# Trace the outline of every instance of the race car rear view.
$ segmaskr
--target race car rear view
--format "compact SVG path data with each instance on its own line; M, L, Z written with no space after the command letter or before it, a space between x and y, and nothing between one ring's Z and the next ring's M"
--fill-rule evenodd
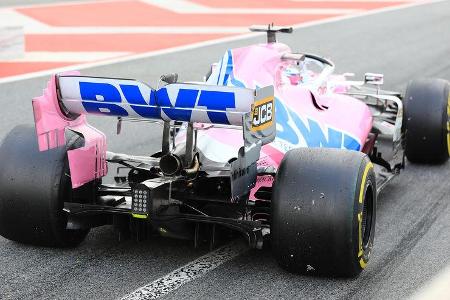
M442 163L450 156L450 102L448 81L437 79L420 79L409 82L405 95L382 90L383 74L366 73L363 81L349 81L350 74L335 75L333 62L313 54L292 53L288 46L276 41L277 32L291 33L293 29L270 26L252 26L251 31L267 32L267 43L228 50L219 62L212 64L204 82L177 83L177 74L162 75L156 89L135 80L81 76L76 72L54 75L41 96L33 99L35 127L18 126L11 131L0 147L0 235L17 242L54 247L73 247L82 242L91 228L111 224L124 236L135 236L140 239L156 232L163 236L193 240L196 247L207 240L213 248L221 234L228 231L242 233L251 247L261 249L264 243L270 242L275 256L281 266L292 272L351 277L360 273L368 262L374 240L377 196L385 185L405 167L405 157L415 163ZM161 151L145 156L108 152L105 135L87 123L88 114L115 117L119 134L123 122L138 121L160 124L162 129ZM106 183L107 170L115 167L126 168L127 174L114 176L114 183Z

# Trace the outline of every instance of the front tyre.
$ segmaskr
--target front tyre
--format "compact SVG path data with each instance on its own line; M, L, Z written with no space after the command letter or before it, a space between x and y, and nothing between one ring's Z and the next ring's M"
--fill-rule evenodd
M281 266L291 272L334 276L353 277L357 275L365 268L370 256L374 238L376 211L376 184L373 166L368 157L359 152L336 149L318 148L300 148L287 152L279 168L274 185L271 208L272 214L271 235L274 255Z
M72 190L67 157L67 150L82 146L82 139L72 133L68 139L67 146L40 152L38 148L35 128L28 126L17 126L6 136L0 148L0 235L6 238L17 242L41 246L64 247L74 247L83 241L89 230L66 230L67 217L63 210L64 201L71 202L73 198L81 196L88 202L94 195L93 185L88 185L76 190Z
M411 162L426 163L446 162L450 155L450 107L449 82L441 79L420 79L411 81L407 87L404 99L404 106L405 152L406 156Z

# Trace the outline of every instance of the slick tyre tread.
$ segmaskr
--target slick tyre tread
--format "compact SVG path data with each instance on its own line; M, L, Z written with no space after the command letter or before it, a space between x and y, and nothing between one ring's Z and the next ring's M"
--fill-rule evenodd
M376 212L376 184L373 166L368 157L360 152L336 149L316 148L301 148L288 151L280 165L274 185L271 208L272 213L271 230L271 237L273 252L278 262L282 267L291 272L323 276L354 277L364 269L369 259L374 239Z
M14 128L5 138L0 148L0 165L2 171L0 175L0 222L0 235L6 238L17 242L39 246L58 247L74 247L83 241L89 231L88 229L72 230L66 230L67 218L62 209L64 201L70 202L74 193L71 188L67 156L67 150L73 149L83 145L82 138L74 134L69 134L67 146L40 152L38 148L36 135L34 127L21 125Z

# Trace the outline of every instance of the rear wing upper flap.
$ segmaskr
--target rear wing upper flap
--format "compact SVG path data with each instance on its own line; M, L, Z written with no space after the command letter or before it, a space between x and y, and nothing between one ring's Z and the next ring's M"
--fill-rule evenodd
M135 80L74 76L59 76L58 81L60 101L65 111L78 115L93 114L123 117L144 118L168 121L173 120L177 121L232 125L242 126L242 116L250 111L255 99L255 94L254 90L243 88L202 84L186 83L177 83L169 84L156 90L141 82Z

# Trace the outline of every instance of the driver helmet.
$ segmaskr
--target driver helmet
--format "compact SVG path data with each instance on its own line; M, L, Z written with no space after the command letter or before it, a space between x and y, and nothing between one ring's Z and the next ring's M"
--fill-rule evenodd
M302 80L302 76L298 67L296 66L289 66L285 69L284 73L287 78L288 78L291 85L298 85Z

